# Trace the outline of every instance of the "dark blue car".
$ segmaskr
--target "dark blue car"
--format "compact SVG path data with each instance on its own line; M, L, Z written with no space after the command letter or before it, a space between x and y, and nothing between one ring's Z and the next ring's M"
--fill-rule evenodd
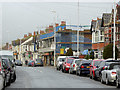
M80 75L84 75L82 74L86 75L90 73L90 68L91 60L82 60L79 64L78 68L77 66L76 74L82 76Z

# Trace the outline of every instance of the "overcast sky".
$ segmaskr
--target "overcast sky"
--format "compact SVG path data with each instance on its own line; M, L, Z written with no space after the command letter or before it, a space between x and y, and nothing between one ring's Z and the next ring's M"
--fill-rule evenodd
M49 0L49 3L48 0L34 0L34 3L33 0L1 0L0 7L0 32L2 35L0 36L0 40L2 37L2 42L5 43L9 41L10 42L18 38L21 38L25 35L23 34L28 34L28 32L32 33L37 30L43 29L47 26L52 25L55 20L54 19L55 16L57 16L56 22L60 23L61 20L65 20L67 23L68 24L76 24L78 23L77 18L78 11L77 2L78 0L70 0L69 1L68 3L68 0ZM102 13L108 12L109 13L113 7L113 1L115 0L80 0L80 5L79 9L80 15L80 24L83 25L90 25L91 20L102 16ZM56 11L56 15L53 13L52 12L52 11ZM116 0L117 3L120 0ZM100 2L102 3L99 3Z

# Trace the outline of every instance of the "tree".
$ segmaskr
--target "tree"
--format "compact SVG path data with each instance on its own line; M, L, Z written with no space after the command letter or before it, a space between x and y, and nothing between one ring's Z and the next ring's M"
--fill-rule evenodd
M90 59L94 59L94 52L95 51L91 50L90 55Z
M104 48L103 54L103 57L104 59L113 58L113 44L110 44L108 45ZM117 59L118 55L118 49L119 48L115 47L115 59Z
M68 56L73 56L73 53L72 48L69 48L66 53L65 55Z
M90 59L90 55L88 53L85 57L85 59L88 59L86 60Z

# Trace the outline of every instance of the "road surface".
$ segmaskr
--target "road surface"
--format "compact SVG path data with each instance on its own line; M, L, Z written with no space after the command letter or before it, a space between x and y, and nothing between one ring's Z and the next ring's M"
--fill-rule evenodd
M15 82L10 85L7 89L12 88L115 88L115 86L101 84L100 82L93 80L89 79L89 77L83 76L79 77L81 76L72 75L74 74L62 73L61 71L57 71L54 67L17 67L16 70L17 78Z

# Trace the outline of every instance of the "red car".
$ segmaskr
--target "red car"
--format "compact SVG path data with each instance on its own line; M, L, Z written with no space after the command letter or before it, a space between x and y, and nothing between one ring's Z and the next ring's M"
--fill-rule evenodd
M94 60L91 62L90 69L90 77L91 79L95 79L96 78L94 70L95 70L97 65L102 61L104 60L100 59L98 60Z
M74 59L75 58L66 58L66 59L63 64L62 67L62 72L63 72L65 73L69 71L70 66Z

